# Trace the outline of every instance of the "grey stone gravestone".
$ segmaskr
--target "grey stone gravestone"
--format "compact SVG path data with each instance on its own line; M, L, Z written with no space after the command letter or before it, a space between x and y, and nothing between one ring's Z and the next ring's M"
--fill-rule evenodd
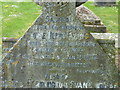
M2 40L2 57L4 57L10 49L12 46L13 48L14 43L16 43L17 39L15 38L9 38L3 37Z
M29 28L25 34L14 46L10 51L8 55L6 55L3 59L3 73L2 77L3 81L3 87L8 88L113 88L117 87L116 85L117 81L115 76L117 72L115 74L115 67L112 61L103 50L101 47L88 31L84 29L83 25L80 23L76 16L75 11L75 3L71 2L54 2L56 3L50 2L52 3L44 3L43 6L43 12L30 28Z
M100 0L94 0L95 4L94 2L94 5L99 6L116 6L116 0L102 0L104 1Z
M77 7L88 1L89 0L84 0L80 1L80 0L79 1L75 3L76 8ZM34 2L38 5L42 6L43 1L42 3L41 0L31 0ZM54 1L55 1L56 0L54 0Z
M84 24L85 28L86 29L91 32L104 33L106 32L106 27L102 22L99 17L94 14L91 10L86 7L82 5L76 8L76 14L79 19L81 22L82 23Z

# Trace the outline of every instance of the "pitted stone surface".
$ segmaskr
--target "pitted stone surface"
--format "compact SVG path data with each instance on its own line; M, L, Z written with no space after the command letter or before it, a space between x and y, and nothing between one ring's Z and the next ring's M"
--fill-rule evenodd
M119 38L120 34L118 33L92 33L93 37L95 37L97 39L106 39L115 40L115 46L116 48L120 48L120 42L117 40L120 40L120 36Z
M95 25L101 24L100 18L96 16L93 12L86 7L82 5L76 8L76 14L77 16L80 20L82 22L85 24L86 24L90 25L88 24L92 25L90 24Z
M19 40L10 51L8 55L6 55L3 59L3 78L2 76L3 82L3 87L22 88L109 88L113 87L113 88L117 87L116 83L117 83L116 79L117 79L116 75L115 64L113 64L112 59L107 55L103 49L97 42L93 37L84 27L79 21L75 13L75 3L61 2L59 3L44 3L43 12L37 19L34 23L28 30L23 37L22 36Z
M99 17L94 14L91 10L86 7L82 5L76 8L76 15L79 19L81 23L82 22L84 25L85 29L86 29L91 32L100 33L105 33L106 31L106 27L102 22Z

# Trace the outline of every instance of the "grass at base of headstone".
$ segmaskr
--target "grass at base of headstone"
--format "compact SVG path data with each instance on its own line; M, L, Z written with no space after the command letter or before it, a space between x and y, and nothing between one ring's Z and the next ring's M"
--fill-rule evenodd
M41 12L41 7L32 2L2 2L2 9L3 15L2 13L3 18L2 25L2 37L12 37L17 38L21 37L28 28L28 27L32 25L33 22L38 16Z
M84 5L94 12L99 18L100 16L100 18L103 23L107 28L107 33L118 33L118 7L117 6L105 7L106 6L98 7L93 5L93 2L86 2Z

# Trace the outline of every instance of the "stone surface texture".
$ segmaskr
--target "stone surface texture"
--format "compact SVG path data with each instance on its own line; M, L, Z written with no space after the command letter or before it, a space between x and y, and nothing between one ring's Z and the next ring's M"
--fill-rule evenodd
M84 27L82 23L80 23L75 13L75 3L65 2L52 3L48 3L46 2L43 6L43 11L42 13L28 30L23 37L21 37L18 41L5 57L3 57L3 64L2 62L3 70L2 76L3 82L3 87L8 88L6 87L13 88L112 88L116 88L118 83L117 80L117 72L112 57L111 59L104 50L94 38Z
M76 8L76 14L80 21L81 22L84 24L85 28L86 29L91 32L101 33L105 33L106 31L106 27L102 22L99 17L94 14L91 10L86 7L82 5Z

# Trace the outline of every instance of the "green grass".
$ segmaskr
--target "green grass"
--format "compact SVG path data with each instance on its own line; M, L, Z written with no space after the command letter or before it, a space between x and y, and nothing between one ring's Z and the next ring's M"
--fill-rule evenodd
M92 2L88 2L84 4L84 5L94 12L99 18L100 16L100 18L103 23L107 28L107 32L110 33L118 33L118 7L114 6L110 7L98 7L94 6Z
M18 2L20 3L16 2L5 2L3 3L2 1L2 10L3 8L2 14L3 18L2 27L2 37L12 37L16 38L21 37L28 28L28 27L32 25L33 22L38 16L41 12L41 7L32 2Z

